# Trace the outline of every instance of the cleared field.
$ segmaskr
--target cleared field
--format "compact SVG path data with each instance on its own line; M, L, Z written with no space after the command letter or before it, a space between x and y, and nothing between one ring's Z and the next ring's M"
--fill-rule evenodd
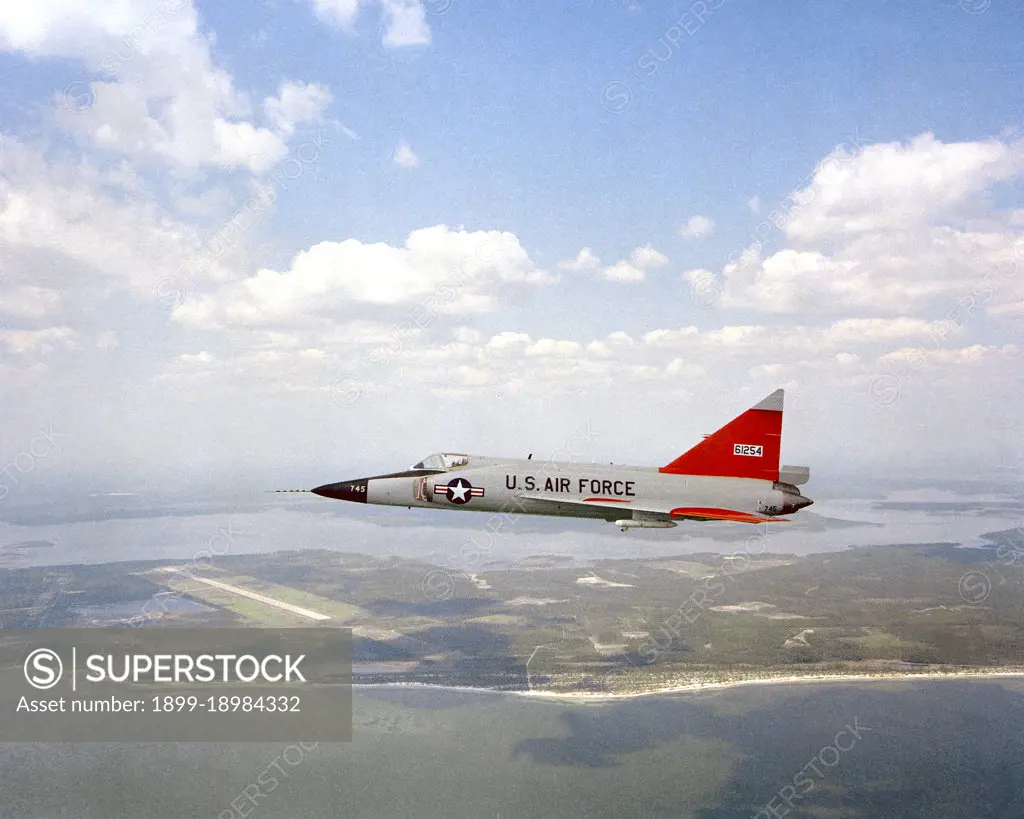
M163 571L173 573L189 580L209 586L218 590L259 602L291 613L310 620L319 621L330 620L331 616L240 587L217 580L201 577L174 567L165 567Z

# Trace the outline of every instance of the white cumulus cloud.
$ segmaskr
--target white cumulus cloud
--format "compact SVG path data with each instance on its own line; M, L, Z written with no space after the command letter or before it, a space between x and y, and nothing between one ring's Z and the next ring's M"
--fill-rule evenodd
M385 18L385 32L382 40L386 46L395 47L422 45L429 45L431 41L431 33L426 21L426 10L422 0L380 0Z
M576 272L592 270L596 269L600 264L600 259L597 255L593 253L589 247L584 247L574 259L562 261L558 263L558 268L569 271Z
M401 140L395 149L392 160L393 164L399 167L407 169L414 169L420 165L420 160L407 141Z
M274 128L257 121L249 97L236 88L232 75L214 60L212 36L201 30L194 0L96 0L87 4L62 0L45 0L27 5L6 3L0 7L0 51L20 52L33 57L65 58L81 62L81 75L53 98L54 119L84 146L128 158L139 164L160 164L188 170L210 167L227 170L243 168L260 175L287 155L287 142L295 122L308 118L309 97L325 91L314 86L303 92L307 99L301 103L295 84L285 83L280 99L266 112Z
M426 316L461 315L493 311L507 299L553 280L545 271L536 268L514 234L497 231L464 231L440 225L412 232L401 248L382 243L367 244L353 238L338 242L324 241L297 255L286 272L263 268L239 284L229 286L201 302L187 302L176 309L175 316L186 323L216 326L303 326L348 315L365 306L417 308Z
M602 277L610 281L626 283L633 283L643 281L647 271L663 267L668 264L668 258L648 245L637 248L632 252L628 260L622 260L611 266L600 270Z
M265 98L263 105L266 117L280 133L290 135L294 132L297 124L319 120L323 115L332 98L329 90L320 84L290 81L284 81L280 84L278 96Z
M701 215L694 215L689 218L680 229L680 236L685 239L697 240L705 238L709 236L713 233L715 225L714 221L708 217Z
M360 0L307 0L311 5L316 16L325 23L342 28L350 28L355 22L358 16L360 8Z
M349 32L354 31L362 8L372 5L378 6L382 16L383 25L382 44L390 48L430 45L432 38L426 15L426 8L422 0L306 0L311 6L317 18L328 25Z
M1024 178L1024 141L981 140L976 142L944 143L927 133L905 143L893 142L852 149L839 148L818 164L807 183L796 190L760 226L764 241L754 243L723 268L724 305L787 314L814 312L863 315L935 315L959 309L1009 311L1005 306L1024 297L1024 278L1005 275L1024 262L1024 240L1017 210L992 208L993 186Z

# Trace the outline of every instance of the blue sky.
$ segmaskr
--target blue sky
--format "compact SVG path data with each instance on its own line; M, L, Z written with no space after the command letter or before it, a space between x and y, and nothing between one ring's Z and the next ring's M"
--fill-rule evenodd
M0 379L4 385L0 450L9 461L24 449L43 417L69 429L63 456L39 465L40 475L110 481L152 470L176 476L375 468L443 447L503 452L557 447L579 424L594 419L609 430L598 457L645 463L667 459L778 385L790 390L792 459L833 468L985 471L1024 456L1011 408L1021 396L1022 244L1024 7L1004 0L773 4L596 0L587 3L445 0L277 0L260 4L190 0L97 0L86 13L69 0L42 0L0 10L0 253L8 260L0 286ZM468 252L482 272L380 365L380 348L466 264ZM243 231L229 228L254 195L267 204ZM143 20L160 29L132 39Z
M843 3L793 3L783 12L771 4L726 3L695 32L670 48L663 37L673 22L683 17L688 4L650 2L635 10L613 1L577 4L504 2L457 5L433 26L434 42L429 48L396 54L378 48L375 20L368 19L355 36L337 35L296 14L259 52L251 52L252 29L280 23L271 13L211 8L207 16L219 35L227 62L243 76L268 69L273 82L252 84L253 95L269 93L280 76L312 76L343 94L331 111L362 137L329 163L309 209L306 195L287 200L301 247L342 230L372 240L399 241L417 226L440 223L502 226L559 259L601 236L602 253L626 253L640 240L674 241L680 219L690 213L708 213L722 228L714 242L724 258L730 248L725 228L739 238L757 222L744 205L755 194L766 204L781 200L833 147L845 141L906 139L928 130L947 142L994 134L1019 122L1024 58L1019 35L1024 9L1012 4L997 5L980 15L968 15L953 4L858 3L855 19ZM415 180L381 172L394 142L404 135L426 162ZM635 102L624 114L610 114L601 104L601 89L616 79L630 84ZM645 54L666 56L652 78L636 65ZM241 33L230 26L239 17L245 21Z
M585 244L604 257L622 257L639 243L674 249L673 262L682 267L719 267L762 219L745 205L757 195L766 209L781 201L836 145L907 139L929 130L947 142L997 134L1020 121L1024 50L1020 48L1024 8L1004 3L972 16L955 4L859 3L855 17L842 3L758 4L725 3L699 26L687 3L645 3L638 8L610 0L585 4L503 2L456 5L434 25L432 47L396 54L378 49L376 19L367 19L351 39L318 30L314 21L293 18L283 30L273 59L251 52L252 28L272 25L273 13L249 11L249 32L226 36L223 45L227 61L244 75L270 67L270 77L311 76L346 94L332 112L362 137L325 162L321 184L284 198L280 223L294 243L281 249L286 254L341 233L373 241L401 242L410 231L425 225L499 226L516 234L543 265L571 256ZM395 140L409 138L424 163L414 178L384 169ZM681 222L691 213L708 214L717 224L716 236L690 247L676 237ZM665 305L645 304L644 317L701 319L701 310L674 300L668 286ZM602 105L601 92L611 81L626 81L634 98L628 111L612 114ZM597 304L594 331L619 329L621 308ZM224 8L209 13L212 26L228 31L233 15ZM681 19L696 32L674 43L665 35ZM255 95L270 92L273 84L252 89ZM657 59L655 76L642 67Z

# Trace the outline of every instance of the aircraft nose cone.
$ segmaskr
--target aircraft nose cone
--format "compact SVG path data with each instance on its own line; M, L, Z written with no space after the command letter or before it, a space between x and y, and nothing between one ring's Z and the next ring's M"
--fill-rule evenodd
M332 499L363 503L367 503L367 479L361 479L327 484L310 490L315 494Z

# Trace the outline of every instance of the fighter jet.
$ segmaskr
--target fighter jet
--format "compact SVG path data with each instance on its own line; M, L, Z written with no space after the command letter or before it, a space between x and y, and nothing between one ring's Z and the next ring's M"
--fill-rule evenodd
M604 519L621 528L673 528L679 520L761 523L784 520L781 516L793 513L812 504L797 488L810 479L809 467L780 466L784 392L780 388L675 459L659 468L535 461L447 452L434 453L404 471L327 484L311 490L322 497L362 503L423 508Z

